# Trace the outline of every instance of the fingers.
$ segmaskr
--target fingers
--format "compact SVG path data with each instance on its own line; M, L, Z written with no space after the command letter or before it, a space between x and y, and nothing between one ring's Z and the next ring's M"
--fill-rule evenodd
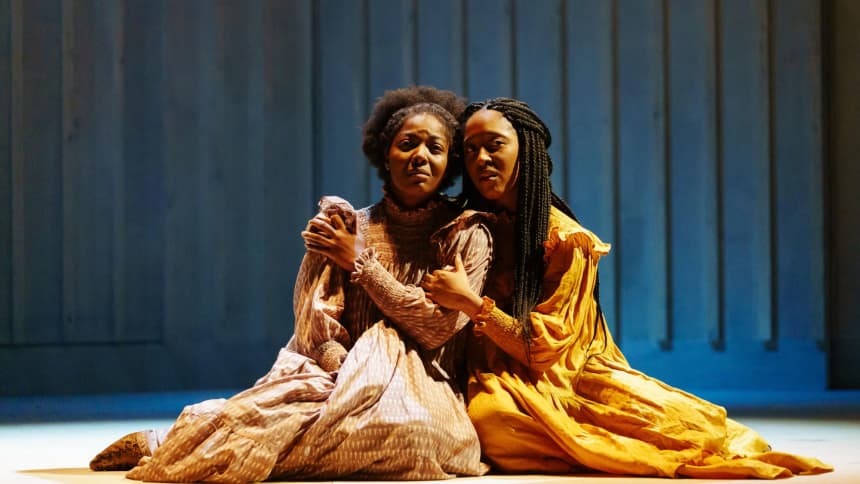
M312 226L313 221L328 223L330 222L328 218L328 217L321 213L317 213L313 218L308 221L306 228L306 230L309 230Z
M345 224L340 216L341 215L336 214L331 217L331 223L334 228L339 231L347 230Z
M438 277L430 273L426 273L423 277L419 285L426 292L431 291L435 285L438 279Z
M456 272L465 272L465 270L463 262L460 254L458 252L455 256L455 261L454 259L455 264Z
M307 231L319 233L332 238L335 234L335 229L327 221L319 219L315 217L309 221Z
M304 240L306 248L307 247L328 248L332 247L332 243L331 239L317 233L308 231L304 231L300 233Z

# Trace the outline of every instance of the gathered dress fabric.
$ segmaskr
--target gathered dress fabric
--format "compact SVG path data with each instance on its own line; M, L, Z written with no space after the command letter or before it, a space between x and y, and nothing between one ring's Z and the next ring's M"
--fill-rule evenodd
M464 340L469 319L461 313L440 308L425 298L418 285L425 272L453 264L456 253L462 255L472 287L481 291L492 257L490 233L479 214L462 212L451 202L439 196L423 208L407 211L386 195L380 203L357 211L338 197L324 197L319 204L323 213L340 215L365 245L351 274L318 255L306 253L297 277L294 295L295 335L281 351L270 371L252 386L228 399L210 400L185 407L162 443L127 474L127 478L146 481L243 483L271 479L325 479L424 480L481 475L489 469L482 463L478 437L467 415L462 392ZM335 361L335 368L323 369Z
M816 459L771 451L766 441L754 431L727 417L725 409L632 369L611 336L594 295L599 258L607 254L610 246L553 206L550 214L548 239L545 243L545 271L542 298L530 314L531 344L525 345L520 326L507 312L513 288L514 222L510 216L500 216L492 230L497 254L488 279L482 311L474 320L474 335L469 354L468 411L478 431L486 459L499 471L514 473L534 472L549 473L603 472L621 474L671 477L718 478L774 478L825 472L833 469Z

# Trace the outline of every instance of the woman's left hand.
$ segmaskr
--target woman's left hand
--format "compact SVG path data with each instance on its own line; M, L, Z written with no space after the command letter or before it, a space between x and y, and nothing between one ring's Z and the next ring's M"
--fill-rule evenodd
M339 215L334 215L330 218L320 214L309 221L307 228L300 234L304 240L306 249L310 252L320 254L330 259L340 267L351 272L355 270L355 261L357 254L363 250L363 242L361 238L350 232Z
M425 275L422 280L421 285L427 297L437 304L447 308L461 311L472 319L479 313L483 304L482 298L472 290L461 258L458 253L455 257L455 265L454 270L436 270Z

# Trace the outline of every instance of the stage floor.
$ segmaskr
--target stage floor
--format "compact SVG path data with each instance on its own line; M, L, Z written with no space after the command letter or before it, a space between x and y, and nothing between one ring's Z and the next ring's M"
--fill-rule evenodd
M130 483L135 481L125 480L123 472L91 472L87 467L89 459L114 439L126 433L144 428L162 427L171 424L166 418L145 420L85 421L40 423L0 423L0 483L74 483L87 484ZM794 484L860 483L860 420L855 416L829 416L825 418L742 416L735 415L736 419L755 428L771 442L775 450L814 456L834 466L836 472L815 476L803 476L790 479ZM667 479L604 476L511 476L491 475L478 478L461 478L456 481L478 481L484 483L568 483L587 484L591 483L610 484L626 482L645 483L667 482ZM727 481L684 479L684 482L731 482Z

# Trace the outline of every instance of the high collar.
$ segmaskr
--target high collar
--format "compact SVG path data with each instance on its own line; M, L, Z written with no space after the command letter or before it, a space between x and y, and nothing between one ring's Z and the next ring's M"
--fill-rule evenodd
M386 215L392 222L403 225L422 225L439 215L441 211L439 209L447 206L448 202L444 196L440 194L435 194L422 205L414 208L406 208L390 194L387 190L383 189L384 195L381 205Z

